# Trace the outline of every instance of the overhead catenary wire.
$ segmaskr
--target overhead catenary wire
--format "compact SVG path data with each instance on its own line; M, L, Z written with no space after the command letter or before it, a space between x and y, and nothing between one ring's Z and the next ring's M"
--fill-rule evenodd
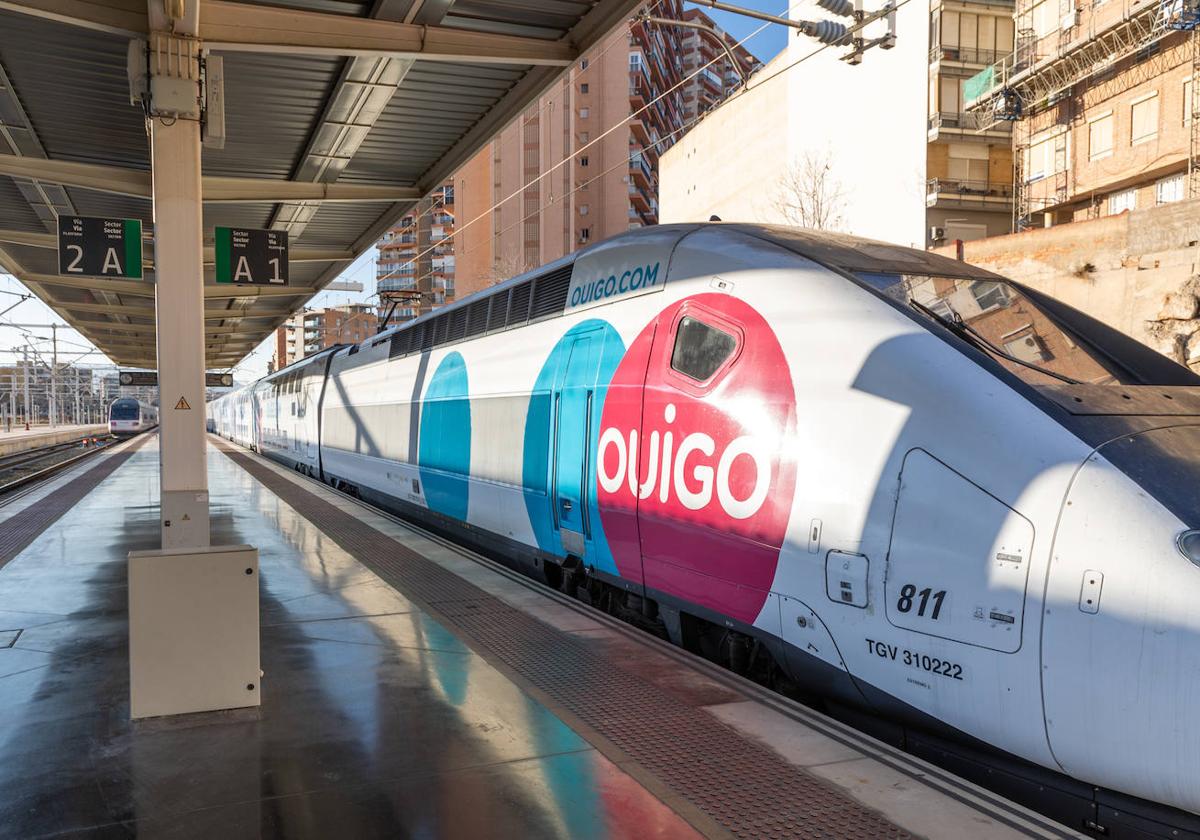
M636 110L620 119L593 139L574 150L531 180L496 202L461 226L456 223L455 230L439 241L409 258L405 265L411 265L464 230L492 213L498 208L549 176L612 133L624 127L633 119L637 117L679 89L717 62L725 60L723 55L718 55L703 64ZM735 49L742 46L770 26L769 22L763 24L732 45ZM395 271L384 275L377 277L377 281L389 279L397 275ZM800 3L789 4L785 12L789 12ZM827 44L812 53L819 52Z
M636 152L618 161L611 166L559 196L545 202L529 213L496 232L495 236L499 236L539 215L547 209L566 200L572 195L616 170L625 167L634 160L634 156L642 153L672 137L677 134L681 134L687 131L701 119L703 114L694 118L685 125L661 137L652 144L641 146ZM431 276L434 272L429 272L413 279L414 283Z
M582 61L597 62L612 49L619 46L623 47L627 46L623 38L613 38L599 53L580 55L567 72L566 82L573 82L583 70L579 67ZM522 131L555 105L554 98L547 98L545 102L535 107L527 108L513 123L520 121L519 129ZM439 205L434 201L430 206L416 214L405 228L416 228L419 221L439 210ZM647 14L652 13L667 0L655 0L646 9ZM630 20L627 26L627 32L631 33L638 20ZM500 132L494 136L494 142L500 143ZM440 186L422 199L435 195ZM564 82L561 76L556 78L554 84ZM521 143L521 135L518 131L516 138L517 143ZM375 279L388 279L389 274ZM415 261L420 255L410 258Z

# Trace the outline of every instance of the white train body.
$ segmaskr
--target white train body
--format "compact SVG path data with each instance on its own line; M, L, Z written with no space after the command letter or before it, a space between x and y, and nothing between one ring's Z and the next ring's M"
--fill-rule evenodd
M150 430L158 425L158 409L154 406L130 397L124 397L114 400L109 407L109 433L118 437L128 437Z
M211 405L217 433L408 514L491 541L511 555L569 567L655 604L676 642L689 616L759 641L800 686L882 717L953 732L1079 782L1187 811L1200 812L1200 568L1177 548L1177 536L1200 526L1200 381L1186 370L1064 308L1075 332L1066 334L1044 314L1055 306L976 268L919 252L843 237L735 225L662 226L616 238L355 347L320 355ZM1104 374L1074 385L992 357L906 303L924 295L938 309L1014 319L1011 332L994 334L1043 367L1092 371L1137 370L1155 385L1120 385ZM1077 347L1085 327L1102 350Z

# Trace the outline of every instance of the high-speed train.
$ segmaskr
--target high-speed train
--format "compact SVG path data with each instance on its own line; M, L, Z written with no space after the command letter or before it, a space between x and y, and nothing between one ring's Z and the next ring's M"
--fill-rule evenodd
M1200 376L1052 298L960 261L844 235L751 225L657 226L621 235L383 333L361 345L330 349L209 404L217 433L390 510L505 556L562 589L753 676L784 686L884 737L1019 797L1074 827L1108 836L1181 836L1200 829L1200 480Z
M109 408L109 430L112 435L118 437L132 436L151 429L158 425L158 409L154 406L130 397L122 397L113 401Z

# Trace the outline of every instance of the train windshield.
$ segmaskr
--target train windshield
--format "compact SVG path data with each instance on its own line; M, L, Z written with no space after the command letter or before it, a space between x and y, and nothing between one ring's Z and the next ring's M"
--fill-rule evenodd
M1014 374L1033 385L1060 384L1150 384L1125 370L1097 350L1083 337L1066 329L1042 307L1013 285L993 280L915 275L877 275L859 275L876 288L944 326L963 340L989 355Z
M137 420L139 417L139 404L135 401L117 401L112 404L110 414L111 420Z

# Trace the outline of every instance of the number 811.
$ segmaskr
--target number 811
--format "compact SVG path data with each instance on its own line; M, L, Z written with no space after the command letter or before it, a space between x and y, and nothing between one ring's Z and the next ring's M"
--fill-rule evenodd
M939 620L944 600L947 594L946 589L935 592L929 586L918 591L914 584L904 584L900 591L900 596L895 607L901 613L910 613L916 604L916 616L925 617L931 600L934 605L928 617L933 620Z

